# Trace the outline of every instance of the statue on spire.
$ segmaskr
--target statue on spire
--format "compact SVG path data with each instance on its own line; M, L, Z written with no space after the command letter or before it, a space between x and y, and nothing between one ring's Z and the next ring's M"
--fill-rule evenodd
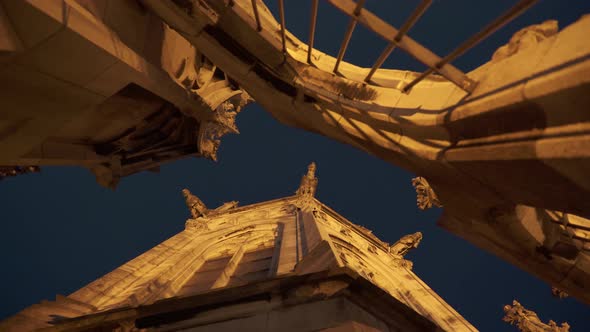
M316 166L315 161L308 165L308 171L306 175L303 176L301 180L300 186L296 192L297 195L302 195L309 196L313 197L317 188L318 180L315 176Z
M315 176L316 166L315 161L308 165L308 170L307 174L302 177L300 185L296 192L298 199L296 205L300 208L305 211L309 211L313 210L315 206L314 202L314 198L316 191L318 180Z
M206 218L208 211L209 211L204 203L196 196L192 194L187 188L182 190L183 195L185 198L188 209L189 208L192 218L196 219L200 217Z
M559 326L551 319L548 324L543 323L535 312L525 309L518 301L514 300L512 306L508 305L504 306L505 315L502 320L509 323L512 325L516 325L521 332L568 332L570 327L568 323L563 323Z

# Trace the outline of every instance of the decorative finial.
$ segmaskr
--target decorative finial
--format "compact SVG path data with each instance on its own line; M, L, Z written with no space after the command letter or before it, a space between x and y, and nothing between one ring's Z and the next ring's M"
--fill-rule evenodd
M417 195L417 206L422 210L430 208L433 206L442 207L442 205L433 189L430 186L427 180L423 177L417 177L412 179L412 184L415 188Z
M570 327L568 323L563 323L559 326L551 319L548 324L543 323L535 312L525 309L518 301L514 300L512 305L505 305L504 308L505 315L502 320L515 326L522 332L568 332Z

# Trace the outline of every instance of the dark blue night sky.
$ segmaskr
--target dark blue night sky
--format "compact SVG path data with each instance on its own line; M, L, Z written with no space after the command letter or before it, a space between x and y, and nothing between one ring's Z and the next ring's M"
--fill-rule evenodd
M409 233L422 230L424 238L420 246L408 256L414 263L414 271L444 299L481 331L517 331L502 321L502 306L517 299L526 307L537 312L543 321L569 322L573 332L590 331L590 308L571 298L560 300L552 297L549 285L436 226L441 210L420 211L416 206L416 196L410 180L414 175L365 153L323 137L281 125L257 105L248 106L237 118L241 135L226 136L222 142L217 163L202 159L189 159L162 166L161 173L141 173L123 179L115 192L98 186L92 174L85 169L70 167L44 167L40 173L0 181L0 217L3 227L0 237L0 250L2 259L0 320L44 299L54 299L55 294L69 294L182 230L188 214L180 190L187 187L210 207L216 207L226 201L237 200L243 205L292 195L311 160L318 164L318 198L353 222L367 227L383 240L390 243ZM447 0L434 2L431 8L410 32L412 37L443 57L484 25L516 2L503 0L468 1ZM557 19L563 28L590 11L590 0L545 0L455 62L459 68L468 71L487 61L496 48L506 43L512 34L523 27L550 19ZM315 46L332 55L336 55L347 23L345 16L322 1ZM353 35L345 61L370 67L386 43L359 26ZM368 0L367 7L397 27L419 2L415 0ZM289 30L306 42L310 0L291 0L286 2L286 23ZM385 64L386 68L425 70L397 49Z

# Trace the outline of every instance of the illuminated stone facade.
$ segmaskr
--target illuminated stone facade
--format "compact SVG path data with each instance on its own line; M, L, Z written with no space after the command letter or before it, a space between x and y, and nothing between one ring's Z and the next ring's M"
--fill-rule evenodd
M274 16L261 0L203 0L199 1L129 0L3 0L0 9L0 56L3 68L0 75L0 169L14 166L77 165L91 169L100 184L114 188L121 177L144 170L157 171L160 164L191 156L215 159L221 136L238 131L233 121L244 105L253 100L284 124L312 131L350 145L418 175L419 207L444 206L438 225L521 268L585 303L590 303L590 149L590 43L586 42L590 21L588 14L561 30L553 19L522 29L496 51L491 60L465 74L450 61L474 46L468 42L442 58L410 37L411 31L396 28L353 0L327 0L329 5L390 43L382 55L395 48L407 52L430 69L422 73L376 67L366 69L343 61L344 48L335 58L290 34L289 23ZM490 33L536 1L520 0L508 14L490 23ZM421 17L431 1L422 1L408 22ZM318 20L309 29L322 29Z
M98 329L128 331L147 329L170 331L183 329L213 331L358 331L477 331L469 323L414 274L411 263L404 258L407 252L419 246L422 233L409 234L390 246L380 240L368 230L352 223L314 198L317 181L311 166L295 196L239 207L235 201L215 209L202 208L207 214L194 214L187 220L185 230L111 272L66 297L58 296L55 301L47 301L31 306L0 324L1 331L20 331L44 327L51 331ZM194 199L187 199L189 210L193 211Z

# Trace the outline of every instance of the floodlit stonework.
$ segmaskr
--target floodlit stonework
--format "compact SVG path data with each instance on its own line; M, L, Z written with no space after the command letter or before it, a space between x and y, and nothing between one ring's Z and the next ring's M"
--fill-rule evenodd
M282 123L315 132L366 151L429 180L417 185L419 207L445 206L438 225L540 278L583 302L590 303L590 134L590 43L586 42L590 24L588 15L561 29L553 19L520 30L485 63L466 74L451 62L489 34L477 34L443 57L411 38L411 25L427 10L430 1L422 1L404 26L398 29L363 7L363 1L327 0L333 8L352 18L337 57L322 53L320 45L305 44L290 32L282 14L276 19L261 0L188 1L140 0L3 0L0 9L0 57L3 69L0 73L0 167L59 165L79 165L92 170L100 184L114 188L121 177L144 170L157 171L160 164L195 155L215 160L222 135L238 132L234 120L245 104L254 100ZM389 43L372 68L362 68L342 60L355 25L362 25ZM430 69L422 73L380 68L393 49L407 52ZM521 0L508 13L488 24L490 34L535 3ZM302 195L300 204L313 211L314 201ZM191 225L202 230L209 226L197 218ZM321 29L320 23L310 20L310 32Z
M349 221L313 197L317 184L314 164L304 177L296 195L241 207L235 202L225 203L220 207L195 216L193 195L187 199L190 215L185 230L72 294L34 305L0 323L0 331L23 331L40 328L50 331L112 330L125 331L174 331L178 330L213 331L477 331L467 321L432 290L411 269L412 264L404 258L408 251L417 247L422 238L421 232L404 236L392 246L382 241L368 230Z
M114 188L121 177L146 170L156 172L161 164L192 156L216 160L221 137L229 133L239 133L233 120L251 98L201 52L175 31L146 11L138 1L18 1L7 0L0 3L0 49L3 69L0 74L0 132L3 138L0 142L0 166L36 165L77 165L91 169L101 185Z
M563 323L559 327L552 319L546 324L542 322L536 313L523 307L518 301L514 300L512 305L506 305L504 308L505 315L502 319L506 322L516 326L520 332L569 332L570 327L568 323Z

